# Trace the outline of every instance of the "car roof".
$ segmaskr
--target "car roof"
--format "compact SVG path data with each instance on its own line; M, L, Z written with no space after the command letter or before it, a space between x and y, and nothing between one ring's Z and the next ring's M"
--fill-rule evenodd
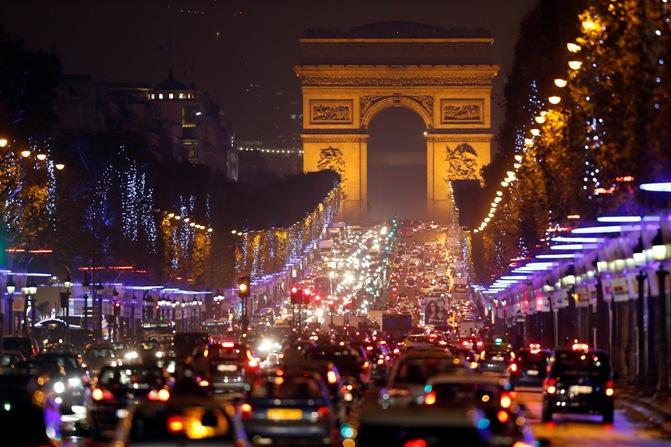
M475 374L471 375L463 375L441 374L432 377L428 379L428 383L432 385L443 384L455 384L459 383L505 386L509 383L507 379L495 376L487 376Z

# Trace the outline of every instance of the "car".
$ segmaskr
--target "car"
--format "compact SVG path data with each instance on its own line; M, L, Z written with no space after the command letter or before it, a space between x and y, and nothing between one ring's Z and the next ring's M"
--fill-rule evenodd
M87 388L89 383L89 376L76 355L68 353L58 352L44 352L36 355L29 362L40 374L48 376L51 380L52 389L56 396L56 401L60 405L61 413L84 414L84 408Z
M441 349L432 349L414 350L402 355L397 359L392 367L386 387L381 388L379 394L379 402L383 407L394 406L406 406L412 404L421 404L424 393L424 387L429 379L435 375L452 373L453 374L467 374L471 371L459 358L454 356L447 348Z
M366 363L355 349L344 344L332 345L320 345L309 348L306 352L305 357L307 360L328 361L333 362L336 366L341 375L346 386L352 386L347 389L353 392L358 397L362 397L364 388L368 384L370 372L370 365Z
M173 338L173 350L177 358L184 358L193 355L197 349L203 349L208 346L209 338L207 333L201 332L177 332Z
M341 434L347 439L356 438L356 447L376 447L380 446L391 447L436 447L448 445L475 447L490 447L491 434L483 413L477 409L466 411L462 408L451 409L446 407L436 408L423 406L409 407L381 407L371 402L362 407L358 431L347 425L341 428Z
M277 371L258 375L251 380L251 388L244 402L240 406L240 413L250 440L256 444L285 443L291 445L335 445L338 437L335 411L326 387L319 375L310 373L293 373Z
M506 346L495 345L486 348L479 354L478 371L483 374L508 377L510 364L514 361L515 355L510 348Z
M19 363L26 361L26 359L22 352L17 350L11 351L2 351L0 358L0 371L7 369L11 369L16 368Z
M148 400L164 402L170 398L170 377L163 369L152 365L119 365L114 367L110 366L103 367L98 376L93 379L87 410L87 418L92 437L97 440L108 439L112 436L120 417L124 414L122 410L132 403L141 400Z
M117 447L152 446L160 445L167 447L215 446L228 447L248 447L249 443L243 427L234 407L230 404L223 404L217 401L195 397L186 397L163 402L144 401L131 405L124 415L115 433L113 445Z
M528 422L524 414L522 407L514 402L512 392L512 385L505 379L479 375L458 376L454 375L440 375L429 379L424 391L424 405L434 408L446 407L453 408L461 407L466 410L475 407L482 411L487 419L492 438L491 443L496 446L509 447L524 445L535 445L535 440Z
M253 356L249 347L243 343L231 342L213 343L208 347L209 373L213 388L214 394L235 393L242 393L248 390L247 378L257 372L260 368L260 362Z
M16 350L21 352L25 358L29 359L40 351L36 342L33 338L27 336L11 335L4 335L2 338L2 350Z
M532 344L529 349L524 349L517 352L514 361L510 365L510 380L513 385L534 388L542 388L546 376L548 363L552 354L549 350L540 349L540 345Z
M91 375L96 375L104 365L115 366L117 362L116 353L114 347L111 343L98 343L94 344L90 344L86 346L83 357L83 366L88 370Z
M543 386L543 400L542 421L549 422L556 413L587 414L598 414L602 416L604 423L612 424L614 419L614 404L615 386L612 375L609 357L605 352L590 350L586 344L576 343L569 349L555 351L551 359L548 373Z
M58 445L61 437L61 418L59 406L55 399L55 395L50 391L51 385L49 378L42 378L42 385L29 368L15 368L10 370L5 370L0 373L0 402L2 402L2 411L0 411L0 426L4 428L2 436L2 446L41 446Z

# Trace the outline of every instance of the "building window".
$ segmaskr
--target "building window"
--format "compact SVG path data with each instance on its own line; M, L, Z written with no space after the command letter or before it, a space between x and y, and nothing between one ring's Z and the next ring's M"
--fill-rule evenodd
M196 110L195 106L182 106L182 128L192 128L196 127Z
M173 93L169 93L168 97L170 98L168 99L173 99L174 96Z
M161 92L159 95L158 93L158 98L161 99L163 99L163 95Z
M179 93L179 99L184 99L185 96L184 93Z
M152 100L155 99L155 94L151 94L151 98Z

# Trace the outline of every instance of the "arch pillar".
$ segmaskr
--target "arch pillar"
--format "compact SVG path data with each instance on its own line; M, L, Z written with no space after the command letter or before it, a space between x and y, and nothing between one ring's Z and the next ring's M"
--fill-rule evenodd
M366 223L368 211L367 162L368 155L367 151L368 133L340 133L336 134L322 133L305 133L301 135L303 143L303 172L311 172L326 169L332 169L340 174L342 199L339 214L339 219L354 223Z

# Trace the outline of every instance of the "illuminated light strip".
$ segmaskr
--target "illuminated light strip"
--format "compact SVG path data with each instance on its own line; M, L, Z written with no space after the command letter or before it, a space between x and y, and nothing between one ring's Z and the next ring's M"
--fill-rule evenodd
M510 280L523 280L527 278L529 276L516 275L514 276L503 276L499 279Z
M53 253L53 250L49 249L28 249L30 250L23 249L13 248L9 248L5 250L8 253L27 253L25 252L32 254L46 254Z
M7 271L7 273L12 275L15 276L38 277L51 277L54 276L48 273L32 273Z
M618 233L626 231L640 231L640 225L632 225L628 226L616 225L611 225L607 226L600 226L577 228L572 230L572 234L587 234L610 233Z
M665 192L667 193L671 192L671 182L662 182L658 183L645 183L640 185L640 189L644 191L655 192Z
M556 245L550 246L550 250L556 250L575 251L591 249L595 249L598 248L596 244L567 244L563 245Z
M543 254L535 256L538 259L572 259L577 257L579 255L573 254Z
M89 266L85 266L83 267L79 267L78 269L79 271L98 270L132 270L136 268L133 266L95 266L97 267Z
M593 237L569 237L559 236L551 238L551 241L555 242L572 243L599 243L604 239Z
M649 222L658 222L661 220L660 216L608 216L598 217L597 220L598 222L607 223L638 223L642 221Z

